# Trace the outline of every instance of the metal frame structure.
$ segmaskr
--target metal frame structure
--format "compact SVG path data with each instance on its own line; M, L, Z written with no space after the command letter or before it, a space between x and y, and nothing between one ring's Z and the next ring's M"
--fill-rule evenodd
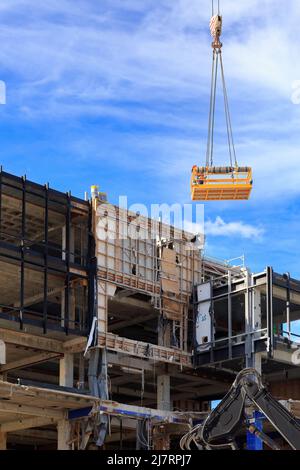
M90 210L89 204L70 195L50 189L48 185L42 186L27 180L26 177L19 178L0 170L0 261L15 267L15 277L20 283L14 286L14 302L15 306L1 302L0 318L14 319L19 322L20 329L23 330L25 323L42 327L45 335L49 329L55 329L63 331L67 334L77 332L85 335L88 325L70 318L70 289L73 282L87 279L88 261L88 246L87 227ZM28 307L25 301L26 291L31 271L43 273L40 311ZM48 279L62 278L64 302L62 309L64 313L55 321L49 313L49 297L52 288ZM85 238L83 251L79 252L76 248L74 238L74 230L78 229L72 221L76 215L86 220L86 225L81 236ZM55 214L59 214L61 226L55 227L53 222ZM55 242L54 235L55 231L62 231L56 238L61 240L61 246ZM73 249L70 245L73 236Z
M255 367L255 357L262 352L270 360L276 358L276 350L286 348L293 352L297 346L297 340L300 336L292 332L291 322L300 318L298 307L300 303L300 282L285 275L274 273L272 267L267 267L263 273L252 274L245 268L235 268L229 269L224 265L224 273L211 279L212 291L210 302L211 341L202 346L195 344L195 365L200 366L229 361L240 358L244 358L244 367ZM207 299L198 302L196 298L194 308L196 317L199 311L198 306ZM287 331L283 331L283 324L287 324ZM275 323L278 327L275 332Z

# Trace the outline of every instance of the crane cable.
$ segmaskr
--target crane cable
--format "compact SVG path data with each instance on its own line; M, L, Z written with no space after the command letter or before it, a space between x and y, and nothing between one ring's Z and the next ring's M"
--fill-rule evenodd
M229 153L231 166L232 168L232 161L234 158L234 163L236 168L238 166L234 142L233 135L229 105L227 90L225 79L223 62L222 58L222 54L220 50L220 58L221 72L223 89L224 103L226 121L227 133Z
M217 14L220 15L220 0L218 0L217 3ZM212 16L216 15L215 14L214 1L214 0L212 0Z
M218 0L218 6L217 10L218 12L215 16L214 0L212 0L212 17L210 23L210 28L213 39L212 47L213 49L213 55L211 79L210 106L209 112L208 133L206 157L206 168L213 166L214 137L215 117L216 99L217 83L219 63L220 65L221 78L223 91L225 115L226 123L228 147L229 151L230 167L233 168L233 161L236 168L238 166L235 149L232 128L229 106L228 96L225 78L223 61L222 58L222 44L220 40L222 25L222 18L220 15L220 0Z
M213 157L214 135L215 109L216 99L217 76L218 74L218 66L219 56L215 49L213 52L212 73L211 78L210 108L209 111L208 136L207 144L206 161L206 167L213 166Z

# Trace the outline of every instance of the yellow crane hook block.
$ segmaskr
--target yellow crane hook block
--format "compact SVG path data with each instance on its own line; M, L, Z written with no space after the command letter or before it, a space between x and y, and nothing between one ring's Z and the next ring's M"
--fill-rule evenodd
M209 201L218 200L248 200L252 189L252 169L249 167L199 167L195 165L192 169L191 186L191 194L193 202L203 200Z

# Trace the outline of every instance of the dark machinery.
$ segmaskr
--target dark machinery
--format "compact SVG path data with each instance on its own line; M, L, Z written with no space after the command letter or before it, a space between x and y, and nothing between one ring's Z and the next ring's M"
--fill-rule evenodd
M249 422L246 410L253 406L260 411L265 416L286 442L290 445L293 450L300 450L300 423L282 404L275 400L263 385L261 377L255 369L244 369L237 376L231 388L225 397L218 405L208 416L203 423L196 426L181 439L180 445L182 449L191 449L191 444L193 444L200 450L204 450L228 448L239 450L236 441L236 437L244 425L252 433L258 437L269 447L274 450L280 450L280 448L272 439Z

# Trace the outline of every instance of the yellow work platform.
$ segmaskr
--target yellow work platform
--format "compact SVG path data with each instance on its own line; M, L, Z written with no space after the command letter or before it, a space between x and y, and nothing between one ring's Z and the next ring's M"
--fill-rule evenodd
M252 189L252 170L248 167L200 167L194 166L192 170L191 187L191 194L193 202L203 200L209 201L216 200L248 200Z

